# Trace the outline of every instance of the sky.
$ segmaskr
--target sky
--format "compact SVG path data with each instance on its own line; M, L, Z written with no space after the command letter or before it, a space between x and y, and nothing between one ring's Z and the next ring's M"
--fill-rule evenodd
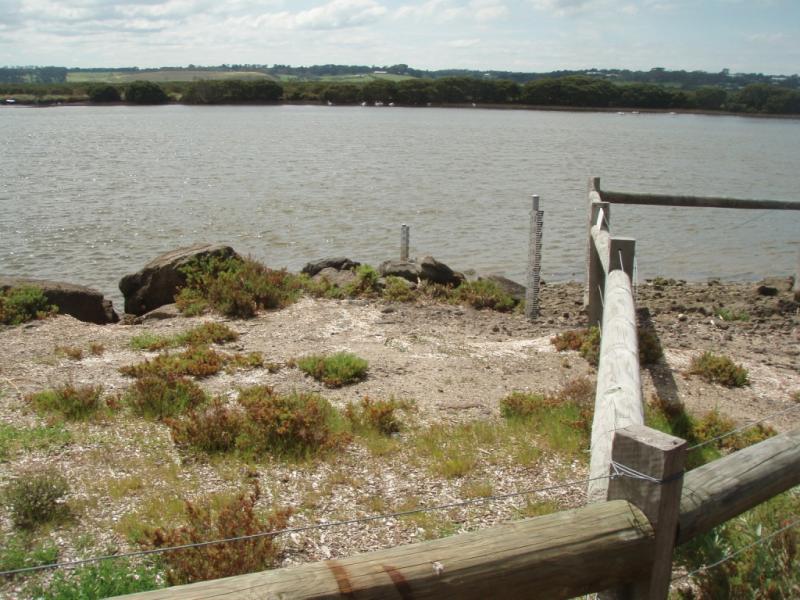
M321 64L393 65L403 63L419 69L465 68L482 70L541 71L596 68L671 69L792 74L800 72L800 0L248 0L0 0L0 66L47 65L74 67L143 67L232 64L287 64L295 66Z

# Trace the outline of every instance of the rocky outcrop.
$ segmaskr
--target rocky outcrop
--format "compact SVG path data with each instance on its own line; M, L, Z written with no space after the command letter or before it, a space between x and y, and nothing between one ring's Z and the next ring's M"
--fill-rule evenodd
M464 275L454 271L447 265L430 256L426 256L418 262L414 261L397 261L391 260L381 263L378 270L382 277L392 276L399 277L416 284L420 280L443 285L458 286L465 280Z
M317 273L313 278L316 280L323 279L327 280L330 284L335 285L341 288L344 288L358 280L358 277L354 270L346 269L340 270L330 267L326 267Z
M195 258L216 257L222 259L240 257L230 246L205 244L178 249L162 254L145 265L143 269L133 274L127 275L120 280L119 287L125 298L125 313L141 315L161 306L172 303L177 292L186 282L186 276L179 270Z
M399 261L389 260L380 264L378 269L381 276L386 277L391 276L400 277L409 281L415 283L419 280L421 271L420 267L417 263L409 261Z
M105 324L119 322L119 315L114 311L111 300L106 300L101 292L88 287L68 283L28 278L1 276L0 281L0 290L5 291L12 288L28 286L40 288L50 304L57 306L59 314L67 314L79 320L99 324Z
M353 270L361 264L344 257L334 257L321 259L307 263L303 268L301 272L313 277L325 269L333 269L338 271Z
M419 262L420 272L420 279L443 285L449 285L455 287L461 284L465 278L461 273L454 272L449 266L441 262L430 256L426 256Z
M494 283L503 291L519 302L524 301L526 293L526 287L518 283L503 276L495 274L479 275L477 280L486 280L491 281Z

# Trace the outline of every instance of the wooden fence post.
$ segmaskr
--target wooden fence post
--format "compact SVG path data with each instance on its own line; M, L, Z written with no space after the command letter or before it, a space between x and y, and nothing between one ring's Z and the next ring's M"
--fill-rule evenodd
M800 292L800 249L798 249L796 269L795 270L794 284L793 285L792 291L796 293Z
M633 582L626 590L614 590L611 597L623 597L635 600L666 600L669 592L673 549L676 541L687 443L681 439L641 425L631 425L615 433L612 454L612 473L615 466L624 474L609 481L607 500L626 499L641 510L647 517L655 532L655 546L651 571L649 575Z
M603 309L603 292L606 274L595 245L592 239L591 230L592 226L597 225L602 210L602 217L600 228L608 232L610 213L608 203L595 201L590 204L590 212L588 235L588 242L587 295L588 300L587 307L588 323L590 327L600 325L602 321Z
M633 284L635 284L634 275L634 270L635 248L636 242L634 238L616 237L610 237L609 262L609 271L615 269L621 269L627 274Z
M594 223L592 212L592 202L600 200L599 192L600 184L600 177L591 177L588 182L588 213L589 219L587 229L589 233ZM586 266L587 280L585 285L583 302L584 310L588 308L590 299L589 296L590 285L588 279L588 274L591 268L592 256L591 257L592 242L590 233L587 241L586 258Z

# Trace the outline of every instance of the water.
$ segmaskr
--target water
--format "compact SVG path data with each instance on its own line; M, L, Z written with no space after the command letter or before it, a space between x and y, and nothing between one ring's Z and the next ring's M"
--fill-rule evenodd
M499 272L523 282L528 248L530 193L540 194L544 211L543 278L550 281L582 279L586 231L586 181L595 174L607 189L800 201L797 183L800 170L800 121L689 115L338 107L77 107L0 109L0 273L50 278L96 287L121 305L117 281L163 251L199 242L223 242L272 266L296 270L309 260L338 254L374 264L399 255L400 224L411 225L411 256L430 254L456 268ZM800 212L660 208L617 206L612 209L612 233L637 238L639 276L663 275L697 280L712 276L739 280L793 272L800 242Z

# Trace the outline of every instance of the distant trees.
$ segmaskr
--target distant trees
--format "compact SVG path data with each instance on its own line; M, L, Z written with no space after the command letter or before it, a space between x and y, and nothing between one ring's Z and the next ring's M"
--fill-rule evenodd
M229 79L227 80L202 80L191 83L184 92L181 99L184 103L195 104L224 104L250 102L277 102L283 97L283 87L272 80L264 79L251 79L245 80Z
M160 104L168 102L169 98L163 88L156 83L151 81L134 81L127 86L125 92L125 100L130 103L139 104Z
M121 101L121 96L119 90L115 87L109 84L100 84L89 87L88 91L88 96L90 101L94 103L100 103L117 102Z

